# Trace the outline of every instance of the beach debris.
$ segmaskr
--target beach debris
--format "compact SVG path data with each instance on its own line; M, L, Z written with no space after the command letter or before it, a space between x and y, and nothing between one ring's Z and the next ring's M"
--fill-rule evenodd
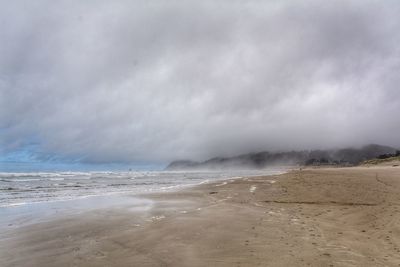
M257 188L255 185L252 185L249 190L251 192L249 193L254 193Z

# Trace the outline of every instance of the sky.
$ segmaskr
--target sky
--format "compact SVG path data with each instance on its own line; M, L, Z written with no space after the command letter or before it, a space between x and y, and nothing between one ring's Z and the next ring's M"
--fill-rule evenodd
M359 146L371 143L400 147L400 2L396 0L378 1L363 0L337 1L122 1L102 1L0 0L0 161L64 162L161 164L178 159L202 160L215 156L227 156L256 151L270 150L275 151Z

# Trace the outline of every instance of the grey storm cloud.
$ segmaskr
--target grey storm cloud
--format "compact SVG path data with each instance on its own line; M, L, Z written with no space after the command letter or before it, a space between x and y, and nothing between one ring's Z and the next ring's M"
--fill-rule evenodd
M0 2L0 143L4 152L18 150L33 142L38 144L42 152L94 162L129 161L166 161L185 158L202 159L212 156L237 154L253 151L322 148L376 143L399 146L400 118L400 3L396 1L144 1L16 1Z

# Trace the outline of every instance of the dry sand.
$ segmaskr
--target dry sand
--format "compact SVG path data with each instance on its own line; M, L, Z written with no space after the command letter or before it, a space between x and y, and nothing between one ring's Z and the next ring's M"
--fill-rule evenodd
M154 207L147 211L131 211L126 208L107 210L100 210L27 226L5 233L0 241L0 266L214 266L400 266L400 167L368 168L319 169L295 171L282 175L239 179L203 185L179 192L145 196L154 200Z

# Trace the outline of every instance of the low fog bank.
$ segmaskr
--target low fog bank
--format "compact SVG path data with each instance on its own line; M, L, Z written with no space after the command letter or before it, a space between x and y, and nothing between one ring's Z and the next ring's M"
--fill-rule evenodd
M307 150L299 151L277 152L264 152L252 153L231 157L217 157L201 162L186 160L172 161L166 168L166 170L206 170L233 169L260 169L277 166L296 166L311 165L316 166L325 165L348 166L356 165L366 160L369 160L383 155L400 153L396 148L380 145L372 144L358 148L349 148L326 150Z

